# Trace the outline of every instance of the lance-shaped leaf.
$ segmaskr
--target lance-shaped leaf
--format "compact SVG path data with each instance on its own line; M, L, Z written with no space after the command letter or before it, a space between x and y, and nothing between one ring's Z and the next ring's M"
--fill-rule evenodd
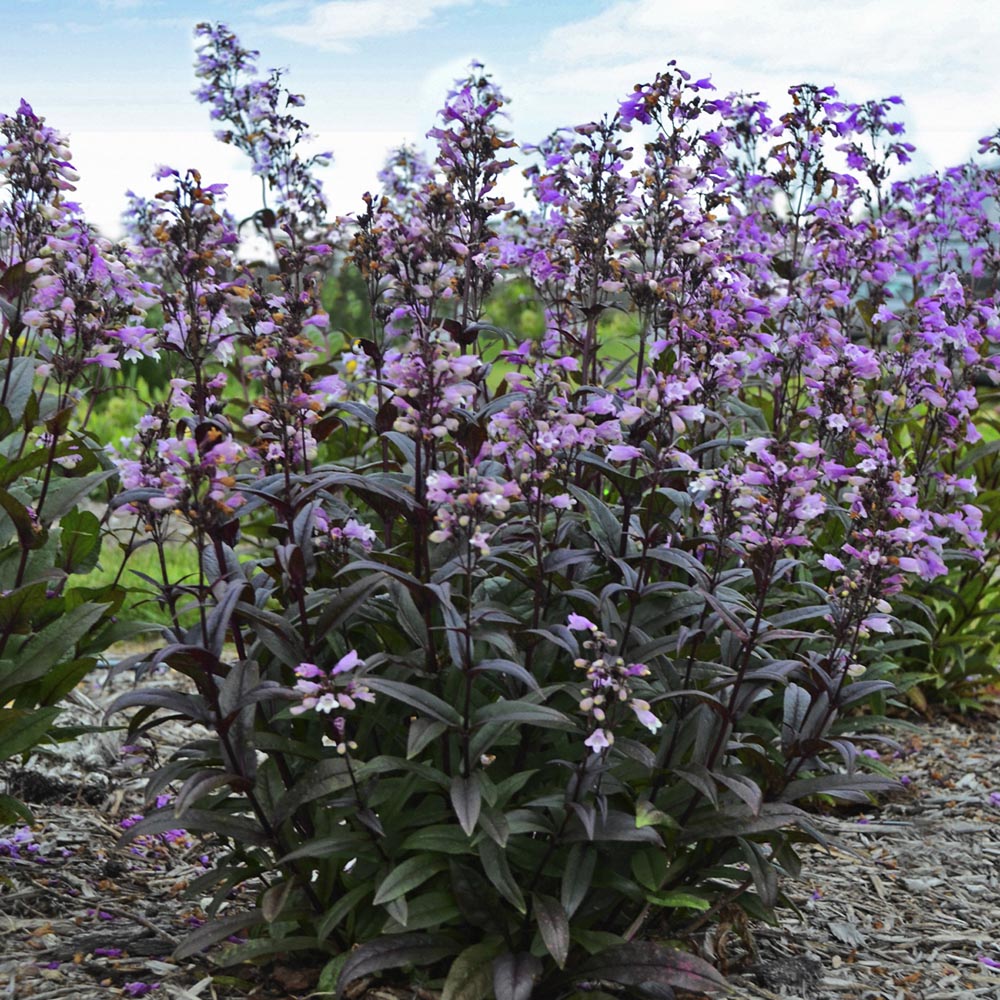
M275 822L282 822L296 811L303 804L351 786L352 781L347 762L341 757L331 757L318 762L281 797L275 807Z
M492 721L513 724L528 724L548 728L554 728L573 731L577 728L577 724L562 712L548 706L536 704L523 699L509 700L501 700L485 705L475 712L473 723L476 727Z
M212 919L187 936L173 952L174 959L183 959L199 953L220 941L241 931L263 922L264 916L258 909L230 916Z
M409 858L392 868L379 885L373 900L374 905L380 905L397 899L423 883L446 867L446 862L429 854L423 854Z
M455 708L431 693L415 685L380 677L366 675L365 683L372 691L383 694L410 706L430 717L449 726L460 727L462 723L461 717Z
M560 898L561 904L568 916L572 916L582 902L590 888L597 860L597 852L595 848L578 842L570 850L564 867L560 890Z
M481 786L474 776L468 777L457 775L451 780L450 797L453 808L461 826L467 837L471 837L475 829L480 813L482 801Z
M493 841L487 838L482 840L478 846L478 852L486 875L493 887L521 913L525 914L527 909L523 894L512 873L504 851Z
M681 841L687 843L705 839L714 839L730 836L747 836L795 825L801 826L808 816L804 811L794 806L782 803L764 803L759 815L715 813L707 817L688 824L682 830L680 836Z
M782 742L786 747L792 745L801 735L803 725L811 707L812 699L808 691L797 684L791 683L785 690L783 702L782 737Z
M532 910L544 945L560 968L564 967L568 956L570 944L570 933L568 917L561 903L552 897L535 892L532 896Z
M649 942L633 942L612 947L592 957L574 971L574 979L594 978L606 980L628 986L638 986L647 983L699 992L714 992L725 987L725 980L709 963L693 955Z
M209 726L212 720L212 712L202 698L170 688L139 689L125 692L114 700L105 713L106 720L116 713L131 707L141 707L164 708L177 713L184 718Z
M49 707L32 710L24 709L0 708L0 760L5 760L29 749L37 744L46 734L60 713L60 709L56 707Z
M130 828L121 837L118 844L126 845L137 837L165 832L182 825L186 831L214 833L245 845L259 846L266 843L267 839L260 827L252 820L215 810L187 809L182 820L175 815L173 808L166 808L150 814Z
M606 815L596 813L592 833L581 822L581 828L572 828L566 838L569 842L585 839L597 842L606 841L614 841L662 845L662 839L653 826L637 827L635 817L618 810L608 810Z
M350 983L374 972L411 965L418 966L427 965L456 952L455 942L441 934L411 933L409 934L385 935L373 939L361 945L352 952L342 967L334 996L339 1000Z
M898 789L900 785L896 778L864 773L830 774L796 780L789 783L779 798L786 803L811 795L823 794L848 801L868 801L868 793L885 792Z
M537 982L540 978L543 966L540 960L529 953L521 953L515 954L508 952L497 957L493 963L493 987L495 1000L530 1000Z
M503 946L501 938L491 936L485 940L469 946L456 957L451 966L442 988L441 1000L489 1000L493 991L493 960Z

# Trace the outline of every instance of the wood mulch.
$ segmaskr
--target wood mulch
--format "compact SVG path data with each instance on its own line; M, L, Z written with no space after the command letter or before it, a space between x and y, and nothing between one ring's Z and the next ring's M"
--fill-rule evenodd
M1000 719L981 715L976 721L939 719L901 736L902 756L892 764L908 783L905 790L865 813L821 819L833 849L805 848L802 879L784 885L799 914L785 910L780 927L755 925L739 936L723 923L701 941L702 953L726 970L736 996L772 1000L956 1000L960 998L1000 998ZM142 806L142 760L165 756L191 732L165 727L156 744L122 752L120 733L91 734L35 756L26 768L8 766L0 775L0 791L9 790L30 802L37 822L12 844L12 831L0 831L0 1000L75 1000L147 996L152 1000L269 1000L315 996L319 967L297 959L259 969L248 965L223 971L201 959L176 961L170 957L175 944L204 918L206 900L190 899L184 890L205 868L207 846L191 835L157 836L123 849L116 840ZM120 677L108 688L92 683L76 691L68 713L74 722L100 723L102 707L130 682ZM367 1000L430 1000L434 995L420 989L368 989ZM236 896L232 907L250 903Z
M751 970L732 979L738 993L752 997L812 1000L958 1000L962 998L1000 999L1000 719L984 714L974 722L941 720L921 726L918 734L903 738L905 753L894 769L908 782L906 791L874 810L820 824L838 844L830 853L811 847L805 850L802 881L788 883L788 894L802 913L797 919L786 915L779 928L757 927L754 932L760 958Z

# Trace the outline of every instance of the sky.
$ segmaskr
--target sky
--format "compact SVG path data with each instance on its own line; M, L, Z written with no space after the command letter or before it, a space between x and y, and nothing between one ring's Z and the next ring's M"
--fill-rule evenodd
M3 70L0 74L0 112L14 112L22 96L53 126L68 135L80 179L76 196L90 219L109 235L118 236L126 189L149 195L160 187L150 176L158 165L200 169L207 182L229 182L230 208L239 219L259 208L259 187L242 155L214 140L207 110L193 99L194 24L221 20L261 56L259 68L284 67L289 88L307 98L300 115L317 135L316 150L333 150L336 162L322 177L334 214L356 211L389 149L405 141L422 143L450 84L475 59L481 60L510 99L511 130L518 142L534 143L559 126L587 122L615 109L636 83L648 81L673 58L697 78L710 76L720 92L757 91L781 113L789 86L801 83L835 84L845 99L858 101L900 94L909 139L918 146L915 168L947 168L973 155L979 138L1000 127L1000 79L994 58L1000 47L1000 12L991 0L726 0L270 0L0 0Z

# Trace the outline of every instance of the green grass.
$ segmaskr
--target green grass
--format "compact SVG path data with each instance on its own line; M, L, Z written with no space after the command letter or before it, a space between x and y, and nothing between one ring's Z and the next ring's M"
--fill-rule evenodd
M157 580L162 580L161 566L155 546L150 544L137 549L130 554L119 581L127 588L129 596L118 616L124 620L153 622L167 625L170 621L169 611L151 584L134 574L138 572ZM80 584L89 587L97 587L115 582L124 557L121 547L111 539L105 539L98 565L89 575L80 578ZM192 545L178 544L168 546L163 553L170 582L177 583L185 579L196 579L198 570L197 552Z

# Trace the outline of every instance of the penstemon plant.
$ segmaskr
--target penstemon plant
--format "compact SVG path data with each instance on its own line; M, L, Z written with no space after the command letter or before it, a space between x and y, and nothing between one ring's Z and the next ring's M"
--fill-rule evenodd
M0 115L0 406L0 760L28 754L38 743L71 737L71 731L57 725L60 701L92 667L110 644L143 628L115 621L126 594L121 586L88 587L86 577L100 559L102 522L92 507L113 496L118 471L86 430L96 398L113 387L122 367L155 353L152 330L142 324L152 299L127 249L100 237L85 221L78 205L68 199L77 179L65 139L24 101L14 113ZM0 795L0 823L31 816L21 802Z
M879 717L859 711L891 693L892 661L927 648L920 593L983 557L986 538L971 468L994 452L979 443L977 391L997 380L996 257L989 172L977 167L890 185L888 165L910 154L890 116L898 98L852 106L827 87L796 86L781 117L750 94L723 97L673 64L602 119L544 139L526 176L538 209L520 216L494 193L509 147L501 92L477 63L449 95L435 129L436 161L399 152L343 239L368 298L371 335L338 347L319 292L335 249L298 210L318 189L278 162L252 124L275 114L277 83L238 85L255 60L224 26L199 26L199 91L286 207L258 217L274 245L274 265L243 263L221 189L193 171L161 170L166 189L140 206L135 253L165 322L155 331L120 322L113 343L163 358L170 389L113 454L123 486L113 502L162 553L180 531L200 555L197 578L155 581L172 622L146 665L165 664L190 678L189 691L144 686L117 699L135 732L179 716L204 727L148 783L150 802L169 788L175 798L126 832L127 838L182 826L218 838L217 862L190 889L211 899L212 919L177 949L184 956L249 930L226 960L317 949L332 956L322 981L339 996L359 977L406 967L451 1000L595 997L608 982L648 996L721 987L721 974L683 947L689 934L734 906L767 920L785 900L778 877L799 872L798 842L823 840L816 804L863 801L894 783L858 746L881 738ZM545 326L527 339L491 323L491 292L513 278L532 283ZM118 356L81 335L77 368L50 369L60 388ZM258 887L257 907L233 914L225 904L240 883ZM293 122L280 161L300 167ZM608 335L607 312L633 317Z

